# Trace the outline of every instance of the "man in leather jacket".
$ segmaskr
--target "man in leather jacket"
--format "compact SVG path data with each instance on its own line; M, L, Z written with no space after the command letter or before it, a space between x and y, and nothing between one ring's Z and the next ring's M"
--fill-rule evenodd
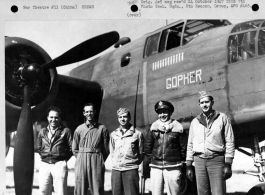
M150 166L151 168L151 177L152 195L160 195L164 194L164 183L166 184L168 192L166 193L169 195L178 195L180 191L181 175L182 164L185 159L185 146L184 141L182 141L183 128L181 124L177 121L171 118L171 116L174 111L174 107L170 102L166 101L160 101L155 104L155 110L158 115L158 119L151 126L150 130L146 136L145 145L145 152L147 156L151 162Z
M71 145L72 147L72 138L71 133L69 128L64 127L61 123L61 116L62 114L59 108L55 107L49 107L48 110L48 115L47 117L49 124L47 127L40 129L37 140L37 148L39 153L41 157L41 162L39 168L39 183L40 195L52 195L52 187L54 183L54 190L57 195L67 195L67 178L68 172L67 161L71 158L72 154Z

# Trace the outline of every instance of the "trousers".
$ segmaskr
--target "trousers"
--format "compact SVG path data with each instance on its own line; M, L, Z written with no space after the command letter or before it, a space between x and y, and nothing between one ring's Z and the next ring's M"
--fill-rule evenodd
M213 158L209 159L205 159L198 157L194 157L197 186L198 195L225 195L226 193L225 184L225 180L223 180L223 169L225 161L225 157L223 156L217 156Z
M56 195L67 195L67 181L68 171L67 162L65 161L59 161L54 164L49 164L41 161L39 167L39 194L42 195L51 195L52 193L52 188L54 185L54 190Z
M139 195L139 178L138 169L134 169L132 170L122 171L112 170L111 182L112 190L112 194L115 195Z
M180 190L181 178L181 167L179 166L180 167L168 168L151 168L151 179L152 195L163 195L164 193L164 183L166 186L167 195L178 195Z
M87 195L88 193L88 187L90 190L92 195L104 195L104 182L105 166L103 157L101 153L78 153L75 164L75 180L76 182L74 195Z

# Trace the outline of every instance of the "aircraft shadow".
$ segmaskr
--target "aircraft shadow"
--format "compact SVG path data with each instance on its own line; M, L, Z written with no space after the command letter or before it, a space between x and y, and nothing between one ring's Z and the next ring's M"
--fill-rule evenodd
M73 195L74 193L74 187L72 186L70 187L68 187L67 190L67 195ZM112 191L106 191L105 190L104 195L112 195ZM88 195L92 195L89 189L88 191Z
M242 192L237 192L233 193L226 193L226 195L246 195L246 193ZM74 193L74 187L68 187L68 195L73 195ZM112 191L106 191L105 190L104 195L112 195ZM191 193L187 193L184 195L195 195L197 194ZM151 193L144 193L144 195L150 195L153 193L149 192ZM88 194L89 195L91 195L90 190ZM165 192L164 195L167 195Z
M74 193L74 188L75 187L71 186L67 188L67 195L73 195ZM236 192L232 193L228 193L225 195L246 195L246 193L244 192ZM104 195L112 195L112 191L106 191L105 190ZM14 186L10 187L11 186L6 186L6 189L14 189ZM195 195L197 194L191 193L187 193L184 195ZM33 186L33 189L39 189L39 186ZM151 192L147 193L144 193L144 195L151 195ZM91 191L88 191L88 195L93 195L89 192ZM166 193L163 195L167 195Z
M15 187L13 186L6 185L6 189L15 189ZM39 189L39 186L33 186L32 189Z

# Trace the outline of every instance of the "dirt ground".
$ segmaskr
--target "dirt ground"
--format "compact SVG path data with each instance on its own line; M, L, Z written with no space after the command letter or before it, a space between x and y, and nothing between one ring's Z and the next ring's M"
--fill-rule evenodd
M74 171L72 170L69 171L68 180L68 195L74 195ZM105 174L105 185L104 187L105 191L105 195L112 195L110 183L111 171L107 171ZM236 184L233 186L241 186L241 188L238 189L240 190L232 190L228 185L228 195L242 195L247 193L242 191L241 190L243 186L244 189L244 185L241 181L240 184ZM38 195L38 188L39 190L38 182L36 178L38 178L38 172L35 172L34 175L34 179L32 195ZM15 192L14 185L10 184L12 183L11 181L9 185L8 183L6 186L6 194L11 195L15 195ZM146 182L146 186L145 193L146 195L151 194L150 191L151 190L150 185L150 179L147 179ZM6 179L8 180L12 180L13 178L13 172L11 171L7 171L6 174ZM238 177L238 174L236 174L235 177ZM193 194L188 194L191 195Z
M227 182L227 195L243 195L247 193L249 189L255 185L260 183L257 177L245 174L243 174L243 171L248 168L252 165L252 159L237 151L236 153L233 165L233 176ZM10 164L7 158L6 167L6 194L11 195L15 195L14 183L13 178L13 168ZM68 184L68 195L74 195L74 165L75 159L71 159L69 163ZM106 164L105 183L104 189L105 187L105 195L111 195L111 182L110 184L111 178L111 166L107 160ZM39 160L37 156L35 159L35 166L34 179L32 195L38 195L38 188L39 190L38 181L38 162ZM147 179L145 185L145 195L150 194L151 187L150 186L150 179ZM253 172L257 171L253 167Z

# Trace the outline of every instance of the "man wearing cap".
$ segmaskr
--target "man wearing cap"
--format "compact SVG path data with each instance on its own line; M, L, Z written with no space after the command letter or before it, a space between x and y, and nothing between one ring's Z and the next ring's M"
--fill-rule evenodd
M235 148L234 143L234 136L230 120L225 114L212 109L214 102L213 96L212 96L206 91L199 92L199 102L202 112L191 122L187 147L186 170L186 174L189 179L193 180L194 175L192 167L192 162L195 161L195 167L197 186L198 195L222 195L226 194L225 185L225 180L232 176L231 166L233 161Z
M84 104L83 113L85 118L85 122L77 127L74 134L72 148L74 154L76 158L75 169L75 182L76 182L74 195L86 195L89 187L92 195L104 195L104 183L105 165L104 163L108 156L109 152L109 134L107 128L103 125L97 122L95 118L96 111L94 106L92 103Z
M155 110L158 115L158 119L151 126L150 130L146 136L145 145L145 152L148 158L152 162L150 163L151 171L151 186L153 195L160 195L164 194L164 183L166 184L167 194L170 195L178 195L180 191L181 175L182 163L185 159L185 145L182 139L183 129L182 125L177 121L171 118L171 116L174 111L174 107L170 102L166 101L160 101L155 104Z
M113 195L139 195L139 179L138 168L144 157L144 145L143 134L139 131L130 123L131 117L129 110L125 108L120 108L117 112L118 119L120 126L115 130L111 133L110 140L110 154L112 162L112 174L111 178L112 192Z

